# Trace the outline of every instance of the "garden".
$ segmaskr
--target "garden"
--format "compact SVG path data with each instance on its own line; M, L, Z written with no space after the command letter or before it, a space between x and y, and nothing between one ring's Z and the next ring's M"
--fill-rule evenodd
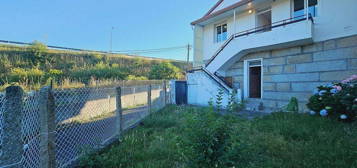
M273 167L278 167L339 168L350 168L357 167L357 127L356 122L349 123L341 122L335 118L316 117L309 114L278 112L270 115L249 120L239 117L233 113L225 115L220 115L212 108L207 108L183 106L169 106L159 112L153 114L141 123L138 127L127 132L119 141L97 153L90 153L81 159L80 167L136 167L140 168L197 167L246 167L250 168Z

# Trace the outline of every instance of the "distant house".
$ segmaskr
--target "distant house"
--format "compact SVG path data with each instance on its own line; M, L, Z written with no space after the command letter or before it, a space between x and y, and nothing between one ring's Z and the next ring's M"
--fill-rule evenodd
M235 89L239 93L238 97L246 100L248 109L256 109L262 103L266 109L275 109L286 105L291 97L297 97L303 110L307 110L305 105L316 86L334 81L339 81L353 74L357 74L357 0L351 0L225 0L218 0L220 1L201 18L191 23L194 27L194 69L188 75L188 103L198 105L207 105L210 98L214 98L221 87L225 92L224 104L227 104L227 95Z

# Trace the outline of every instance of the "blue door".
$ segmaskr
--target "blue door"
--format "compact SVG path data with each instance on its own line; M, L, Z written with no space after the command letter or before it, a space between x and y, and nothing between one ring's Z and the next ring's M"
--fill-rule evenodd
M187 82L185 81L176 81L175 85L176 95L176 104L178 105L182 105L187 104Z

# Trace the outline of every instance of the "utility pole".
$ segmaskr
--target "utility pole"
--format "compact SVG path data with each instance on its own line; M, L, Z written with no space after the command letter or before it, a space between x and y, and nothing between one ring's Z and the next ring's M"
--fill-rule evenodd
M189 43L187 46L187 64L186 71L190 70L189 69L189 65L190 55L190 51L191 47Z
M110 52L111 56L113 52L112 47L112 45L113 41L112 43L113 39L113 32L114 28L112 25L110 35Z

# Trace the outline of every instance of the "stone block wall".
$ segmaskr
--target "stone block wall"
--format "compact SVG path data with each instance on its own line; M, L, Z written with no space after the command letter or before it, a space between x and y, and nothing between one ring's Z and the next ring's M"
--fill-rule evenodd
M354 74L357 74L357 36L351 36L349 37L335 39L304 46L298 46L289 48L252 53L245 56L239 61L234 64L227 72L226 76L232 76L234 81L234 86L239 88L244 89L244 60L259 58L263 58L263 102L266 107L279 108L287 104L291 97L296 97L299 101L301 111L306 111L308 110L305 105L316 87L317 86L331 82L339 82L344 79L349 77Z

